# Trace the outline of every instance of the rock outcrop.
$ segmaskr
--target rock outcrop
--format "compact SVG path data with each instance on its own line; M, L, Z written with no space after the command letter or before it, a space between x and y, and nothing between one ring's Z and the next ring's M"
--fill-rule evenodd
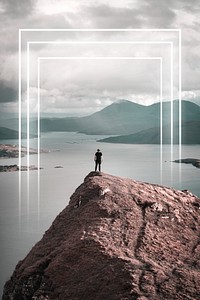
M194 300L200 299L200 202L198 198L186 190L180 191L165 187L112 176L104 173L100 174L92 172L85 179L72 196L68 206L61 212L39 242L32 249L25 259L19 262L11 278L5 285L3 299L22 300L32 299L37 300L157 300Z

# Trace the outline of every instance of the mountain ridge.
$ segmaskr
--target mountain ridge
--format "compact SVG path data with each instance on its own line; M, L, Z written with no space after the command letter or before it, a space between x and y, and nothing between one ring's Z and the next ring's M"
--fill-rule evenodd
M161 112L160 114L161 103L156 103L146 106L126 100L120 100L120 102L115 102L99 111L88 116L80 117L54 118L40 118L40 126L41 132L57 131L76 132L94 135L123 135L134 134L144 130L148 130L155 127L155 128L160 126L160 122ZM182 123L196 121L200 121L200 106L189 101L182 100L181 102L182 116L181 114ZM173 117L171 114L172 103L170 101L162 103L163 111L162 116L163 126L167 126L172 119L175 125L179 123L179 100L173 100ZM35 120L30 122L30 132L37 134L38 122ZM26 125L24 119L22 123L23 127L23 131L26 132ZM16 127L16 121L13 120ZM9 125L9 121L5 124Z
M106 138L97 140L97 142L115 143L130 144L159 144L161 143L160 134L160 127L154 127L146 130L143 130L133 134L127 135L123 135L111 137ZM191 121L189 122L184 122L182 123L181 132L181 143L184 144L200 144L200 134L199 136L200 128L200 121ZM167 125L169 126L163 126L163 139L162 143L165 144L170 144L171 142L171 124ZM173 144L179 144L179 124L174 124L173 131Z
M19 137L19 132L15 130L4 127L0 127L0 139L2 140L6 139L4 140L13 139L18 139ZM24 139L27 137L25 133L22 132L21 134L21 138ZM31 133L30 138L34 138L36 136L32 134Z
M125 100L118 103L114 103L95 113L86 117L72 118L65 118L61 120L52 120L53 125L51 129L55 128L59 125L59 130L66 131L67 126L69 131L75 131L87 134L112 134L116 135L123 134L130 134L154 127L160 126L160 103L153 104L149 106L142 105L129 101ZM200 107L197 105L188 101L182 100L182 122L193 121L200 121ZM171 121L171 102L163 102L163 112L162 117L163 121L163 125L165 125ZM179 101L175 100L173 103L173 116L174 122L179 123ZM48 131L48 126L44 128L45 125L41 119L41 127Z

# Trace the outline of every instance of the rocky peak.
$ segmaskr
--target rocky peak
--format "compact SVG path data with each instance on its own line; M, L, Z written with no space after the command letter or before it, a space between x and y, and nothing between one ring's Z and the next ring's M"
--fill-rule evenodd
M32 249L24 260L19 262L11 278L5 285L3 299L19 300L23 299L48 300L95 300L155 300L176 299L180 300L199 299L200 295L200 242L199 238L200 226L200 202L198 198L187 191L180 191L165 187L117 177L102 173L91 172L71 197L69 204L58 216L39 242Z

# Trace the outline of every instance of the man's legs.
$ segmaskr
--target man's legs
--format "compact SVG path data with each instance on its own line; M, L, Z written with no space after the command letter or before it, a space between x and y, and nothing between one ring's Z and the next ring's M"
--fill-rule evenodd
M97 166L100 173L101 169L101 163L97 161L95 161L95 173L97 170Z

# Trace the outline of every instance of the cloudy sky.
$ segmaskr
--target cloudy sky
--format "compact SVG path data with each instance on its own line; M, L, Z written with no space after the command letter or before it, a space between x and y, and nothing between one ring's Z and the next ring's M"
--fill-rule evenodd
M1 106L0 111L9 112L17 112L18 108L18 29L60 29L57 31L34 31L22 32L22 110L27 111L27 65L29 70L29 82L28 87L29 103L31 112L37 112L38 82L38 73L40 77L40 108L42 112L54 112L74 114L87 114L100 109L119 99L125 99L147 105L160 101L160 69L162 57L163 77L163 100L169 100L172 95L174 99L178 99L178 76L179 72L178 53L178 34L174 31L145 31L145 29L182 29L182 98L195 102L200 105L200 12L200 0L182 0L112 0L108 1L88 0L0 0L0 35L1 41L0 60L1 64L0 75L0 96ZM102 32L96 31L62 31L61 29L77 29L75 28L88 29L143 29L143 31L136 32L127 31ZM173 95L171 91L171 77L173 70ZM28 59L27 44L29 45L29 61ZM171 47L173 43L173 58L171 54ZM40 65L40 72L38 72L38 60ZM173 69L170 68L173 60Z

